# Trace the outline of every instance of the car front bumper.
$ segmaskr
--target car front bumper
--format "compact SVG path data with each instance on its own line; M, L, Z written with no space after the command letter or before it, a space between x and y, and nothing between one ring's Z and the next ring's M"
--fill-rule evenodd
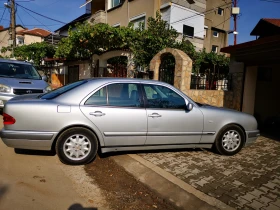
M253 131L246 131L246 134L247 138L245 146L251 145L251 144L255 142L260 135L260 131L259 130L255 130Z
M22 149L41 150L51 150L52 146L52 144L57 133L55 132L44 132L24 131L18 131L8 130L2 129L0 132L0 136L3 142L9 147Z

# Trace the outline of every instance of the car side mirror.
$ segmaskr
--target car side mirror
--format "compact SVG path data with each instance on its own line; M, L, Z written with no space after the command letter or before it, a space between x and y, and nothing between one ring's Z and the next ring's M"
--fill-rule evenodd
M47 81L47 77L44 75L43 77L42 75L42 80Z
M190 111L193 109L193 104L192 103L188 103L186 107L187 110Z

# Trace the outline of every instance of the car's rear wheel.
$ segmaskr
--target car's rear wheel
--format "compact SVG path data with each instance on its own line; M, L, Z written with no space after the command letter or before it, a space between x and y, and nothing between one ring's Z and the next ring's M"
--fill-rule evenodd
M215 142L215 147L218 152L223 155L229 155L227 156L234 155L240 151L244 145L245 141L245 136L243 130L238 126L234 125L231 125L224 127L219 133Z
M58 138L57 142L56 143L56 152L59 158L63 163L71 165L81 165L86 164L93 160L97 153L98 148L98 144L96 136L89 130L85 128L70 128L62 133Z

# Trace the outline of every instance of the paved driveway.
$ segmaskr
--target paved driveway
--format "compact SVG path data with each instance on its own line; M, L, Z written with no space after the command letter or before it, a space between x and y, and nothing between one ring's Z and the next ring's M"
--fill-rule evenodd
M245 148L238 154L232 157L221 156L206 150L192 150L181 152L168 152L156 153L138 154L143 158L149 161L172 174L191 185L197 189L207 194L216 198L232 207L239 209L257 209L280 210L280 142L275 141L264 137L259 137L256 143L249 147Z

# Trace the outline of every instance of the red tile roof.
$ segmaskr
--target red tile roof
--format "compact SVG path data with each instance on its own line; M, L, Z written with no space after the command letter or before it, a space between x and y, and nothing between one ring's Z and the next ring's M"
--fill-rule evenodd
M262 19L265 20L265 21L270 23L276 26L280 27L280 19L265 18L264 18Z
M18 35L22 35L26 34L31 35L43 37L45 37L51 34L52 33L48 31L43 29L37 28L33 28L35 29L29 29L31 30L27 29L23 30L17 32Z

